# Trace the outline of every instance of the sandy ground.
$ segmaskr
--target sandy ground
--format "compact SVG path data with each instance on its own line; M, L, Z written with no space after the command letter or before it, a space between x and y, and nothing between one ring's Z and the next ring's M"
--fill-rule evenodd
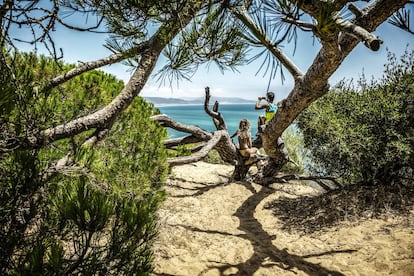
M153 275L324 275L414 275L414 221L412 216L365 220L351 223L346 221L332 227L308 234L283 230L280 221L273 215L271 210L264 208L266 203L282 196L290 198L318 193L314 188L299 183L272 184L269 188L246 182L227 183L232 170L231 166L209 164L202 162L193 164L174 168L166 186L169 197L164 203L159 214L161 218L160 233L155 246L155 269Z

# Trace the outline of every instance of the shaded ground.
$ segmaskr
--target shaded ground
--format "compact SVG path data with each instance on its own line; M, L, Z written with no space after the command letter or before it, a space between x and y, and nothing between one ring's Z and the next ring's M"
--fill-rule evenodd
M321 230L321 228L331 227L340 222L346 221L355 223L374 218L379 219L385 219L398 216L409 217L414 205L414 189L406 186L373 186L369 187L352 186L334 190L316 196L306 197L302 196L294 198L280 197L273 201L266 204L264 208L272 210L273 214L281 220L284 230L293 231L302 231L306 233L310 233ZM414 221L407 218L403 223L412 224Z
M414 275L414 211L405 215L397 215L390 213L379 218L363 219L357 221L346 219L328 228L318 229L318 220L305 219L312 217L323 217L328 214L326 209L318 216L310 216L318 209L308 210L310 205L299 205L320 193L314 188L298 183L272 184L269 188L247 182L227 183L232 170L231 166L209 164L202 162L174 168L166 187L169 196L159 213L161 219L160 234L155 245L155 268L154 275L350 275ZM345 206L336 205L333 197L326 205L335 208L348 208ZM302 226L297 219L303 207Z

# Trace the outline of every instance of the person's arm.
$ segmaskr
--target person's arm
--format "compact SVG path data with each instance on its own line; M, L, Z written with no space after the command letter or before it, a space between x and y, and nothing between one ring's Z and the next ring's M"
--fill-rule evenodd
M235 137L237 135L238 131L236 129L235 133L233 133L230 137L231 139Z
M266 99L263 97L258 97L258 100L256 101L255 108L257 110L263 109L267 109L269 107L268 104L269 103L260 104L261 100Z
M252 148L252 139L251 135L249 135L248 142L248 148Z

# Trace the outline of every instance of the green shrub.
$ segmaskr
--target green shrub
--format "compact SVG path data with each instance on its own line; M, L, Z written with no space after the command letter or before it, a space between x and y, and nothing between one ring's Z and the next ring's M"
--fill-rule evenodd
M303 135L300 130L295 126L297 125L292 125L283 132L282 137L285 143L285 146L288 152L290 157L297 165L290 162L285 165L283 169L284 172L291 173L299 174L304 173L307 169L309 161L308 160L308 152L304 146L304 140Z
M113 125L105 139L92 146L86 147L81 145L94 129L70 138L60 140L40 149L24 150L18 147L2 154L0 158L0 199L2 203L0 210L0 271L2 275L114 275L125 274L147 275L152 269L152 243L156 234L157 219L155 212L166 195L161 187L167 172L166 154L162 142L166 137L166 131L150 118L156 111L153 106L138 97ZM3 141L24 141L26 135L89 113L107 104L123 87L123 83L112 76L98 71L92 71L50 90L44 90L48 79L71 67L34 54L17 54L9 59L13 64L15 81L7 87L8 97L1 98L2 103L1 124ZM49 171L56 161L66 156L70 150L72 162L59 172Z
M342 82L333 90L313 104L299 116L297 123L304 135L305 146L312 152L312 169L321 174L341 176L347 183L360 183L368 185L407 183L410 178L412 180L414 160L414 52L404 54L398 62L395 56L389 54L389 62L386 66L385 75L377 82L368 83L362 79L359 83L359 90Z

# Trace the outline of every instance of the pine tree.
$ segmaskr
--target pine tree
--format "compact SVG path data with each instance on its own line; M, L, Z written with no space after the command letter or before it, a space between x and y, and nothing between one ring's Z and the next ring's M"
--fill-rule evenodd
M158 111L141 98L137 98L113 125L105 140L89 143L94 130L61 140L43 148L29 150L18 148L2 154L0 161L0 195L2 203L0 221L0 265L2 274L51 275L84 274L146 274L152 270L152 243L156 234L157 219L155 213L164 196L161 185L166 175L166 156L161 142L166 136L165 130L148 118ZM92 71L51 90L42 90L49 77L72 66L56 62L52 59L32 54L16 53L8 58L14 62L13 76L16 80L10 88L3 88L8 96L2 99L1 125L3 132L3 143L10 142L23 143L27 133L33 131L33 127L44 129L62 121L73 119L108 103L123 88L123 83L112 76L98 71ZM57 170L59 162L64 165Z

